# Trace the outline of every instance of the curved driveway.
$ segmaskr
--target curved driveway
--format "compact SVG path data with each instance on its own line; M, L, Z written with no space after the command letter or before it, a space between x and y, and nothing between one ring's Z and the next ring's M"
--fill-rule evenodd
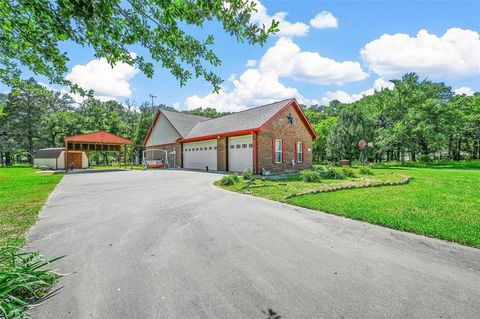
M33 318L43 319L88 318L108 319L199 318L267 318L262 312L272 309L284 318L480 318L480 250L465 247L249 196L220 190L211 185L220 175L185 171L132 171L88 174L67 175L55 190L29 235L30 249L39 249L48 257L68 255L56 265L64 272L75 272L61 280L63 288L57 296L32 311Z

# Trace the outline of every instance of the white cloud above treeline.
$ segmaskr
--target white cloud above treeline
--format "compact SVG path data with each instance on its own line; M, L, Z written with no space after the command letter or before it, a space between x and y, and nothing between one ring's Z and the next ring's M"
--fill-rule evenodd
M380 76L389 78L398 77L408 72L415 72L422 76L437 79L454 79L478 75L480 74L480 37L478 32L457 28L450 28L441 37L430 33L426 30L420 30L414 38L407 34L399 33L393 35L385 34L379 38L366 44L359 52L371 71Z
M99 98L110 99L120 97L130 97L132 93L129 81L140 71L129 64L123 63L117 63L112 67L105 58L92 60L84 65L79 64L74 66L71 71L65 78L77 84L84 89L88 90L93 89Z
M318 13L314 18L310 20L310 25L315 28L317 29L336 28L338 27L338 22L336 17L330 12L326 11L321 11L323 12Z
M229 89L225 87L220 90L219 94L211 93L201 97L197 95L190 96L185 100L184 104L187 109L193 109L199 107L214 107L221 111L238 111L252 106L265 104L271 102L294 97L298 99L300 103L309 104L315 104L320 102L314 99L307 99L294 87L285 86L279 79L286 78L321 84L340 84L348 82L361 80L369 76L362 69L358 62L348 61L339 62L322 56L316 52L304 51L289 38L280 38L262 57L257 68L249 68L237 78L229 79L233 88Z
M383 78L379 78L375 80L372 88L356 94L349 94L345 91L339 90L333 92L327 91L320 101L322 105L326 105L333 100L337 100L343 103L351 103L361 99L365 96L373 95L376 91L380 91L383 89L393 89L395 85L391 82L387 81Z
M454 92L456 95L460 95L464 94L468 96L472 96L475 92L472 88L463 86L464 87L460 87L454 90Z

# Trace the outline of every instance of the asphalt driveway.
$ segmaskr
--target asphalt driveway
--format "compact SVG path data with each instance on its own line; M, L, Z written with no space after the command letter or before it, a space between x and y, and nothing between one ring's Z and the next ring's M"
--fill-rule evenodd
M66 176L51 196L38 221L29 234L30 248L40 250L48 257L68 255L55 265L64 272L75 272L62 280L60 294L32 311L34 319L96 318L100 319L207 318L268 318L261 312L272 309L284 318L480 318L480 250L405 233L215 188L212 184L220 175L185 171L133 171L71 175Z

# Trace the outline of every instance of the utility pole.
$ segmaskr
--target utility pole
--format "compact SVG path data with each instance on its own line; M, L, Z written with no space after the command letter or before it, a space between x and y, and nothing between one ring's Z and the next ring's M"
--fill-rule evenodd
M157 96L150 94L149 95L151 98L151 102L152 100L151 105L153 109L154 106L154 98L157 98Z

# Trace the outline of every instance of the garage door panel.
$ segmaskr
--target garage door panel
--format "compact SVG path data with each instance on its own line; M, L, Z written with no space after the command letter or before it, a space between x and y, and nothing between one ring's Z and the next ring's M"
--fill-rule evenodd
M202 141L197 142L185 143L183 145L183 163L184 168L195 169L200 169L205 170L208 165L209 170L217 170L217 143L216 139L212 140Z
M247 168L253 171L253 139L252 135L246 135L233 137L228 138L228 167L229 171L238 172L242 172Z

